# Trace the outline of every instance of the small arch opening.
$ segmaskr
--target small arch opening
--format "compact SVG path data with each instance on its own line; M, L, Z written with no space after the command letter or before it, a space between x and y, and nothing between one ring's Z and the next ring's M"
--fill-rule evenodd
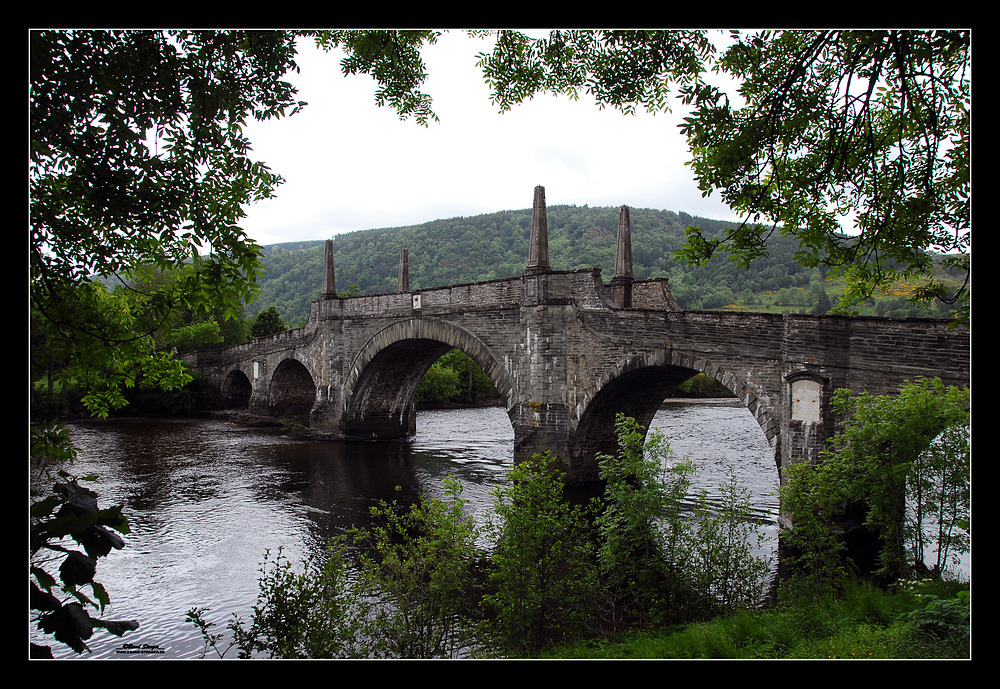
M252 383L245 373L239 370L234 370L227 375L222 385L221 396L218 405L220 409L247 409L252 395Z
M285 359L276 367L272 377L268 401L270 416L292 419L309 426L309 417L316 400L316 386L311 375L305 365L294 359Z

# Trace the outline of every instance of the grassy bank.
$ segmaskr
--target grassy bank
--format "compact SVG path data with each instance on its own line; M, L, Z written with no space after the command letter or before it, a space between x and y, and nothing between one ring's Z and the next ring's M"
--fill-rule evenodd
M541 655L546 658L579 659L958 659L971 658L969 623L969 585L952 582L927 582L908 585L892 591L882 591L860 583L853 584L840 596L803 597L768 610L757 612L743 612L711 621L663 630L630 633L617 637L588 641L551 649Z

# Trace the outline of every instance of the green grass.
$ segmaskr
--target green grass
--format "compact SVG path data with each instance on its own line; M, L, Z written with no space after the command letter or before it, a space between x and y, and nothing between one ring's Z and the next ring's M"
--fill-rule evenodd
M968 585L937 583L915 591L882 592L863 584L854 584L841 596L827 595L812 599L802 599L760 612L743 612L727 617L671 629L634 632L611 638L585 641L548 650L542 658L635 659L839 659L942 658L968 658L969 654L968 618L942 621L935 601L959 602L958 591L968 590Z

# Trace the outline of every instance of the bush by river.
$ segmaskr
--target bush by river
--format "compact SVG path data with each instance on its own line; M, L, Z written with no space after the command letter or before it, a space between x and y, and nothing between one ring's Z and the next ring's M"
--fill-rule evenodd
M542 658L636 659L971 659L970 632L969 584L956 582L908 582L893 590L881 590L860 582L850 584L841 597L830 595L786 601L780 606L758 612L742 611L730 616L684 626L630 633L615 637L589 640L570 645L548 649L541 654Z

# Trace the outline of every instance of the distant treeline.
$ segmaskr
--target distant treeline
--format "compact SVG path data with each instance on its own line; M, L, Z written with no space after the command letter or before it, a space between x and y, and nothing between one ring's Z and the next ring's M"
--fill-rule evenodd
M414 290L520 276L527 263L531 210L526 209L433 221L415 226L357 231L334 237L337 290L367 295L396 291L400 250L408 248L410 289ZM770 255L742 269L722 253L703 266L688 266L672 256L683 243L685 226L700 226L710 236L722 232L732 224L665 210L630 209L635 279L669 278L672 294L684 309L738 308L823 313L837 303L821 269L801 267L795 260L797 243L776 233L769 242ZM292 328L305 323L311 302L319 298L323 273L323 239L312 241L263 246L265 274L261 280L261 299L248 307L248 317L273 305ZM579 206L549 206L547 210L550 262L555 270L600 268L607 283L613 274L619 208ZM919 308L905 302L904 295L889 295L887 299L872 301L868 314L915 316L945 315L943 310Z

